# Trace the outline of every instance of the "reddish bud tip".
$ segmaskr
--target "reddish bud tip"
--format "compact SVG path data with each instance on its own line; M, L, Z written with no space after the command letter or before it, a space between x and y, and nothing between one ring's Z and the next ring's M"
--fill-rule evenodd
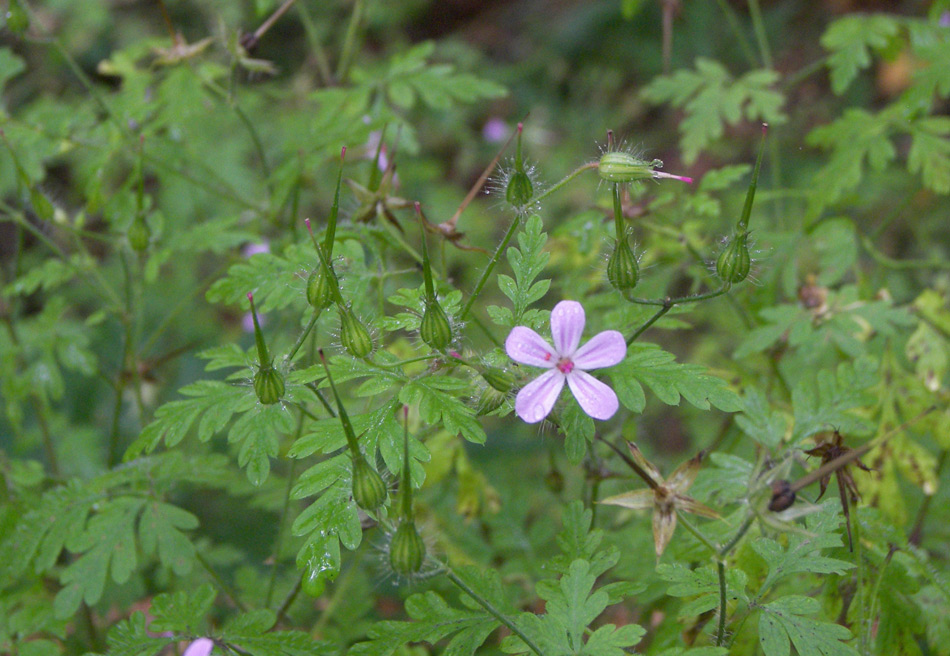
M403 408L403 412L404 418L408 418L409 411L409 407L406 405L404 405Z
M517 130L519 134L522 133L523 129L523 124L524 123L520 122L517 125Z
M341 154L340 157L342 161L345 157L346 152L347 148L346 146L343 146L341 150Z
M253 303L253 294L252 292L248 292L247 295L248 300L252 303Z
M695 180L691 177L682 176L682 181L686 182L688 184L692 184L694 181Z
M325 358L324 352L322 348L319 348L318 351L318 355L321 360L325 362L326 361Z
M453 350L448 352L448 354L452 357L457 359L461 359L461 356L457 351Z
M310 221L310 219L308 218L304 220L308 231L310 234L312 238L313 234L313 233Z
M414 208L417 215L421 215L421 206L420 202L416 201L414 204Z
M763 134L767 133L769 127L768 123L763 123L762 126L762 130Z

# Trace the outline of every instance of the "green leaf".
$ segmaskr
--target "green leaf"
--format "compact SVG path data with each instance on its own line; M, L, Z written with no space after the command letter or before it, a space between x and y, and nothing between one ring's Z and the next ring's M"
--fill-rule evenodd
M910 124L910 132L912 136L911 146L908 156L908 169L913 173L921 172L924 185L937 193L946 194L950 193L950 118L943 116L936 116L921 119Z
M893 161L897 153L891 140L892 126L892 113L897 110L890 109L874 114L859 108L849 108L842 116L829 124L813 129L806 138L806 143L831 151L828 161L813 177L811 205L811 214L817 215L822 208L837 201L847 192L858 186L863 179L865 167L869 166L876 171L882 171Z
M126 582L136 566L136 553L134 527L135 520L145 503L143 498L122 497L103 504L99 512L90 519L83 533L68 542L66 546L72 552L81 555L62 571L60 579L64 587L57 595L54 604L56 617L65 618L75 613L81 601L91 604L98 602L102 595L109 572L113 581L120 584Z
M543 297L550 287L550 280L535 281L547 265L550 255L544 249L548 236L543 230L543 223L539 215L532 215L526 220L522 231L518 233L519 248L511 245L507 250L506 255L514 273L514 278L500 273L497 279L499 287L503 293L513 303L511 311L491 305L488 312L495 323L509 329L519 325L525 325L538 330L547 317L539 313L528 313L528 307Z
M723 136L725 124L736 125L740 120L761 121L777 125L785 122L788 118L782 110L786 97L773 88L779 78L778 72L766 69L752 70L736 80L718 61L700 57L695 60L695 70L679 70L673 74L656 77L642 92L644 99L653 104L668 102L675 107L685 109L686 117L680 126L684 163L690 164L695 161L702 150Z
M880 51L886 48L899 31L898 18L884 14L864 15L851 14L838 19L831 23L821 39L821 45L830 52L827 62L830 72L832 91L837 95L841 95L850 85L860 71L871 65L870 49Z
M330 643L316 641L303 631L270 631L276 620L276 614L271 609L258 609L235 617L226 624L217 639L230 647L234 651L255 656L329 656L338 652Z
M144 453L151 453L164 439L167 447L175 446L184 438L195 421L201 417L198 429L198 439L205 442L215 433L223 430L234 414L247 411L256 406L256 399L249 388L240 388L218 381L202 380L179 389L180 394L191 398L166 403L157 409L154 420L143 429L139 437L129 446L123 459L130 460Z
M199 635L205 622L205 618L210 611L216 596L213 586L209 583L205 583L191 592L182 591L156 595L152 601L149 610L152 618L149 629L154 632L164 632L168 631L191 635Z
M812 246L818 253L820 266L820 272L817 280L819 285L828 286L836 284L847 274L857 261L858 249L854 225L851 220L844 217L824 220L810 235L810 242Z
M672 585L666 591L671 597L692 598L678 610L678 617L683 618L694 617L711 610L718 609L720 602L720 589L717 569L715 565L707 565L692 570L683 564L658 564L657 574ZM735 567L726 568L726 578L727 600L738 600L744 603L749 602L746 594L747 576L743 570Z
M758 387L748 387L742 399L743 407L742 414L736 415L735 419L736 423L744 433L767 448L774 449L780 444L786 434L787 422L784 416L778 411L772 411L765 395Z
M136 611L126 620L120 622L111 628L107 636L108 656L153 656L159 653L167 646L179 641L180 637L170 636L154 636L146 630L146 615L140 611Z
M871 357L861 357L853 363L841 363L834 374L827 370L818 371L816 383L803 378L795 387L792 393L795 423L790 443L797 444L810 436L833 427L843 433L866 435L870 429L868 421L854 412L860 409L875 404L875 397L870 390L879 383L878 362Z
M488 637L499 625L498 621L481 608L464 610L451 607L441 596L434 592L411 595L406 601L405 608L412 622L394 621L377 621L368 632L370 640L356 644L348 652L350 656L390 656L405 644L418 642L426 642L433 645L451 636L447 646L442 653L451 656L472 656ZM492 577L497 584L497 574L492 573ZM469 580L476 577L464 577Z
M783 548L779 543L770 538L758 538L752 542L752 548L764 559L770 571L760 587L763 592L776 583L796 574L807 573L826 574L835 573L840 574L854 567L852 563L820 555L822 550L841 546L841 538L837 530L841 519L836 502L830 502L824 506L820 512L810 515L805 522L808 535L793 535L789 539L787 548Z
M420 415L423 421L433 425L441 423L450 434L461 434L467 441L482 445L486 439L486 435L473 410L459 399L439 389L426 378L420 378L407 383L399 392L399 400L408 405L418 404Z
M645 397L641 384L647 385L661 401L669 405L679 405L681 396L700 409L710 409L710 404L726 412L734 412L743 408L739 398L727 385L725 381L708 373L701 365L676 363L674 355L664 351L654 344L636 343L630 346L628 358L608 371L619 399L624 406L635 412L642 412L645 406Z
M766 656L788 656L790 652L790 643L794 645L799 656L857 656L858 651L840 641L851 640L851 633L843 626L813 619L807 616L813 615L820 610L820 602L809 597L791 595L762 606L759 621L759 641Z
M195 529L198 525L198 519L190 513L171 505L155 501L145 506L139 520L139 537L144 555L157 553L162 564L171 569L179 576L187 574L191 569L195 560L195 547L181 529Z
M617 548L611 545L605 549L599 548L604 536L603 530L591 528L593 515L591 510L585 509L581 501L574 501L566 506L562 519L563 526L556 539L562 554L552 558L549 567L551 571L562 574L568 573L573 562L577 560L583 560L589 563L591 573L598 576L617 563L620 554Z

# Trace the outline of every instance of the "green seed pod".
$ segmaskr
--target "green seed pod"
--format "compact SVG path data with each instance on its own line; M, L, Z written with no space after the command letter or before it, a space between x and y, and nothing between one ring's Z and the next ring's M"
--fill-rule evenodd
M282 398L285 390L285 385L283 377L278 371L271 366L260 368L254 378L254 390L259 400L262 404L269 405L276 403Z
M415 526L414 521L402 521L393 536L389 551L390 563L394 571L403 576L408 576L417 573L421 570L426 554L426 547Z
M622 292L632 291L638 283L640 274L637 259L625 238L618 240L615 247L608 260L607 269L607 279L613 287Z
M151 232L143 217L139 216L131 224L127 232L127 238L132 249L137 252L144 252L148 247L150 240Z
M372 340L365 326L360 322L352 311L347 307L340 305L341 327L340 333L341 341L343 345L349 353L355 357L364 358L372 352L373 348Z
M534 194L533 185L527 173L523 167L514 171L511 175L506 188L506 202L515 207L523 207L529 204Z
M735 284L743 281L749 275L751 260L747 242L747 233L743 233L734 238L723 250L717 258L716 267L717 274L724 283Z
M438 351L444 350L450 343L452 339L452 331L447 317L444 311L435 299L426 300L420 328L420 335L423 341L432 348Z
M625 183L654 178L655 174L654 168L662 166L662 160L653 160L649 162L640 159L629 153L621 151L606 152L600 160L598 170L600 177L608 182L619 183Z
M478 399L476 405L476 415L482 416L492 412L502 405L506 397L505 393L498 390L490 386L484 389Z
M306 294L308 302L315 310L323 310L331 305L333 298L333 288L326 273L321 267L313 271L308 279L306 290Z
M362 455L354 456L353 463L352 492L354 499L359 507L368 511L373 511L383 505L387 497L387 488L379 473L373 469Z
M515 377L510 373L502 369L495 367L483 367L479 369L480 374L491 387L499 392L506 393L510 391L514 385L515 381Z
M19 0L9 0L6 18L6 26L12 34L20 35L24 33L29 26L29 18L25 11L21 5Z

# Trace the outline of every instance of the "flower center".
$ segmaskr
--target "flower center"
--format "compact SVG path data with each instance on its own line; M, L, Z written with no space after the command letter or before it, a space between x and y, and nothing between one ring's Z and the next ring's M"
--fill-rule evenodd
M556 365L557 369L564 374L569 374L573 370L574 366L573 362L568 358L561 358Z

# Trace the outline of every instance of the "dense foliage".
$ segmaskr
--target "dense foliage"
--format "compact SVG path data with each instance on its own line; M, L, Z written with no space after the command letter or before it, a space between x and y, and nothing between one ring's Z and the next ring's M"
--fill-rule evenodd
M861 654L950 655L950 508L946 462L950 433L950 3L763 0L431 3L354 0L281 2L0 0L4 21L0 51L0 567L0 652L24 655L219 653L260 655L442 653L830 656Z

